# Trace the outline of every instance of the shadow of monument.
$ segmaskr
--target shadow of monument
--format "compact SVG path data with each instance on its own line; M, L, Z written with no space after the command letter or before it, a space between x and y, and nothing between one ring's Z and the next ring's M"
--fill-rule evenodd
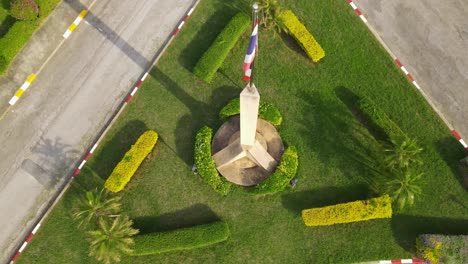
M146 234L156 232L160 232L172 230L194 226L202 224L206 224L214 222L219 220L219 218L207 205L201 204L196 204L187 208L170 213L165 214L155 217L154 216L138 217L134 219L134 227L140 230L140 234Z
M189 109L190 113L182 116L177 122L175 133L175 150L178 156L190 167L193 163L193 146L196 133L200 128L206 125L212 128L214 133L222 122L219 118L218 114L221 108L229 102L233 98L239 94L240 89L232 86L222 86L213 91L207 103L197 100L191 95L173 79L156 67L151 72L151 76L178 99L182 103Z

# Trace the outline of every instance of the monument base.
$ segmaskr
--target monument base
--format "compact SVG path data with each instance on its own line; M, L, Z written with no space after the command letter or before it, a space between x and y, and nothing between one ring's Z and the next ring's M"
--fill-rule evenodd
M242 186L251 186L259 183L269 177L276 168L277 164L280 160L284 150L284 146L280 137L274 126L262 119L257 119L256 138L256 144L251 147L256 149L246 149L240 145L235 144L239 142L240 134L240 115L232 117L222 125L213 138L212 149L213 157L220 173L229 181ZM252 158L249 154L249 150L256 153L264 151L268 154L258 157L256 162ZM264 165L265 169L255 162L267 163L271 166Z

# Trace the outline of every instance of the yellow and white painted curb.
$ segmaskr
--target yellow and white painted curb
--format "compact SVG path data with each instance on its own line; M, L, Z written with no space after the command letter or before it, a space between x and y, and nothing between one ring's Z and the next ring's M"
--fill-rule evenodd
M73 32L76 28L81 22L87 14L88 11L86 10L82 10L84 11L81 11L77 18L74 21L68 28L66 32L63 35L63 36L66 40Z
M30 74L27 79L23 84L17 91L14 96L10 99L9 103L10 105L14 105L28 88L34 80L36 77L36 75L34 74Z

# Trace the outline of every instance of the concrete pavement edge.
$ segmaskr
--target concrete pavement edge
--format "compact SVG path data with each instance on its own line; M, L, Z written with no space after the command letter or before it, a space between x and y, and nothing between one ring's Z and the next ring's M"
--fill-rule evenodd
M77 176L86 162L91 156L96 148L105 136L135 94L154 66L159 60L173 40L177 35L190 16L198 5L201 0L195 0L191 7L186 13L184 17L180 19L180 23L178 25L166 40L160 49L156 53L152 61L152 63L148 68L141 76L138 81L121 103L121 104L117 111L112 115L99 133L91 147L72 174L59 189L59 192L51 199L46 207L42 211L38 213L39 217L29 229L30 231L21 244L17 245L17 250L11 253L10 264L14 263L24 250L29 242L34 236L39 229L44 219L48 216L60 199L68 189L76 176Z

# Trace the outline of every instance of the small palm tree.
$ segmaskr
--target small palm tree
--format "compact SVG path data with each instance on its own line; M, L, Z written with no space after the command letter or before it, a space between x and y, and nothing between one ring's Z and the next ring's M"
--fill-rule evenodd
M386 189L385 193L390 195L393 201L397 206L400 210L407 206L411 207L414 203L415 197L421 194L421 188L418 186L422 177L423 173L416 174L412 171L406 170L405 172L397 174L396 178L391 180L386 183Z
M388 154L385 158L385 165L391 169L407 169L410 165L415 164L419 164L419 165L423 163L419 156L423 149L423 148L419 147L416 140L406 137L399 140L392 140L392 146L384 150Z
M132 236L138 234L139 230L132 228L133 221L126 216L118 216L112 222L106 221L102 218L99 221L99 227L100 229L88 232L90 244L89 252L89 256L94 256L99 261L101 261L107 264L120 261L122 253L127 254L132 252L131 247L134 243Z
M283 27L281 22L278 17L283 10L280 5L279 5L277 0L259 0L257 1L253 1L258 3L259 7L259 23L263 25L265 28L269 28L270 26L274 27L277 31L282 31Z
M106 218L113 217L117 217L120 212L121 208L121 204L119 202L121 198L117 196L109 197L109 193L103 189L100 192L96 189L93 191L86 192L85 197L80 199L75 209L75 213L73 215L74 219L79 222L79 227L91 225L97 225L101 219Z

